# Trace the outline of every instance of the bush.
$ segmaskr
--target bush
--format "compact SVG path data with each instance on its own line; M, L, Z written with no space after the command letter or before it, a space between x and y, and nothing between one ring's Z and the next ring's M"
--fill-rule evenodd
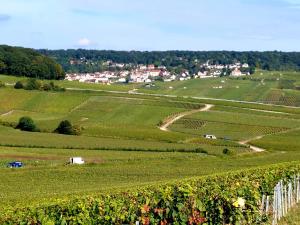
M15 89L35 90L53 91L57 91L55 92L61 91L65 91L65 88L61 88L60 86L56 85L52 82L43 84L43 82L39 80L32 78L26 81L25 85L20 81L16 82L14 86Z
M21 117L19 120L19 122L17 126L16 125L16 129L19 129L23 131L29 131L31 132L38 131L38 130L33 120L29 117Z
M49 84L47 83L43 85L43 90L45 91L49 91L53 90L52 86Z
M5 83L1 81L0 82L0 88L1 88L5 87Z
M23 89L24 87L23 83L21 81L17 81L14 86L15 89Z
M226 155L235 155L235 152L234 151L227 148L223 149L223 154Z
M80 129L81 131L80 127L76 126L73 126L70 121L66 120L62 121L61 121L59 125L55 130L54 132L61 134L70 135L79 135L80 133Z
M223 150L223 154L227 155L230 154L230 150L226 148L224 149Z
M42 83L36 79L34 78L30 78L32 79L28 79L24 88L24 89L29 90L40 90L42 86Z

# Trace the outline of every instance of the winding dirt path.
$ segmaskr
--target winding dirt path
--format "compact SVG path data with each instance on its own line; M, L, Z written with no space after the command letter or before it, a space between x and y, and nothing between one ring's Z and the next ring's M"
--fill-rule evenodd
M263 152L267 150L253 145L251 145L247 144L252 141L260 139L264 137L265 136L267 135L260 135L262 136L257 136L250 139L238 142L238 143L242 145L246 145L255 152Z
M209 104L205 104L205 106L204 107L200 109L194 110L183 112L174 116L170 118L159 127L161 131L169 131L168 127L178 120L184 117L198 112L202 112L209 111L214 105Z
M250 139L238 142L238 143L242 145L246 145L251 149L256 152L263 152L267 150L253 145L247 144L250 142L256 140L258 140L266 136L273 135L275 134L264 134L266 135L262 135L254 137ZM289 129L275 133L276 134L284 134L289 133L291 132L300 130L300 127L295 128Z
M12 110L8 112L0 115L1 117L8 116L14 113L15 110Z
M203 108L195 110L184 112L181 113L170 118L159 127L161 131L169 131L168 127L178 120L184 117L198 112L203 112L208 111L215 105L209 104L205 104L205 105ZM238 143L242 145L246 145L255 152L262 152L267 151L264 149L253 145L249 145L248 143L254 140L257 140L262 138L265 136L261 135L263 136L257 136L253 138L246 140L238 142Z

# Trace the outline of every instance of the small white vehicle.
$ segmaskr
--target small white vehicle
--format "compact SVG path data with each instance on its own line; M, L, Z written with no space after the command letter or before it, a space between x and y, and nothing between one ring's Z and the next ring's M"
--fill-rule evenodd
M215 135L213 135L207 134L203 136L207 139L215 139L213 140L217 139Z
M70 164L79 164L80 165L85 163L83 159L80 157L74 157L70 158Z

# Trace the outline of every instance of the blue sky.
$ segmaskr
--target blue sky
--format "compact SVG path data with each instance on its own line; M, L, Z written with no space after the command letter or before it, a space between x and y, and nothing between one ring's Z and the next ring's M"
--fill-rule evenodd
M300 51L300 0L0 0L0 44L4 44L36 48L60 49L75 48L100 49L131 50L261 50Z

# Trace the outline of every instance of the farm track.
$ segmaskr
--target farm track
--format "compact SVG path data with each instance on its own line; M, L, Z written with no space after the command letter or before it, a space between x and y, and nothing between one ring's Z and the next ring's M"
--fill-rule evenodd
M260 135L262 136L257 136L253 138L246 140L237 142L242 145L246 145L255 152L263 152L267 150L262 148L261 148L257 146L247 144L249 143L249 142L260 139L264 137L264 135Z
M282 131L271 134L267 134L254 137L250 139L238 142L239 144L244 145L248 145L250 149L254 150L256 152L263 152L267 150L262 148L252 145L247 144L252 141L258 140L269 135L282 134L284 134L299 130L300 130L300 127L297 128L295 128Z
M188 111L180 113L172 117L158 128L160 128L160 130L165 131L169 131L168 128L171 125L178 120L184 117L198 112L202 112L209 111L214 105L209 104L205 104L205 107L204 107L200 109Z
M69 113L71 113L77 110L88 103L90 100L91 99L88 99L84 101L80 104L76 106L72 109L71 109Z
M14 113L15 110L10 110L10 111L0 115L1 117L8 116Z

